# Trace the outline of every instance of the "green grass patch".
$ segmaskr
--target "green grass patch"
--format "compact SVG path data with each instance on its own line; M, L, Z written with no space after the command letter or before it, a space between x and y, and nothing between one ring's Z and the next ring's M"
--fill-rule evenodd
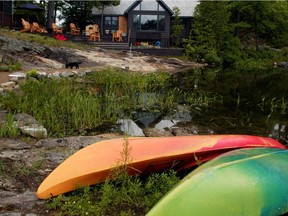
M85 47L86 46L82 44L78 44L71 41L63 41L57 40L50 35L45 34L25 33L18 31L11 31L7 29L3 28L0 28L0 35L9 36L7 37L12 38L26 41L38 44L43 45L50 47L67 47L77 49L84 49Z

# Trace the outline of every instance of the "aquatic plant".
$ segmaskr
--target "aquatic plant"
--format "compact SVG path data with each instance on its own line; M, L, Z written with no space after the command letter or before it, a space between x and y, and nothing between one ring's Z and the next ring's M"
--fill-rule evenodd
M202 90L197 90L199 91L194 91L186 93L185 95L185 99L186 103L190 105L192 107L201 107L208 108L216 104L220 104L224 101L223 100L222 96L215 93Z
M288 103L287 98L286 100L283 96L282 99L280 101L280 105L281 113L284 114L285 114L288 108Z

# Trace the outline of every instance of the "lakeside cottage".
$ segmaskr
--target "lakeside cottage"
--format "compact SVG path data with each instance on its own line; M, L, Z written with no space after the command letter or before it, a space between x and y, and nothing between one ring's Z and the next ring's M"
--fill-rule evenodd
M180 10L180 17L184 26L181 37L184 38L188 37L191 28L193 12L197 4L197 0L121 0L120 5L116 6L106 7L104 9L104 14L103 29L101 29L106 36L111 35L119 29L122 30L124 37L129 38L129 42L135 45L142 43L157 43L162 47L169 47L171 43L171 27L174 14L173 11L173 7L177 6ZM95 21L100 27L102 13L99 9L93 7L92 13L95 17Z

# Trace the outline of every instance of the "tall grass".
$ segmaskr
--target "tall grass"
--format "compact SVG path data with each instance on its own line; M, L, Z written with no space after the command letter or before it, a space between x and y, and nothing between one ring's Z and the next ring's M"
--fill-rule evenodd
M262 96L262 99L260 103L258 103L258 106L262 112L267 113L266 124L267 124L273 114L278 114L285 115L288 109L288 103L287 99L283 97L280 99L274 97L270 99L268 99L264 96Z
M190 106L195 107L199 107L197 108L203 107L208 108L216 104L220 104L223 103L223 99L222 96L215 93L201 90L196 90L198 91L187 92L185 95L185 100Z
M116 123L118 118L131 115L132 111L142 109L144 105L142 100L139 100L139 95L147 94L147 92L155 92L155 95L149 99L148 108L152 110L174 109L170 106L176 106L177 96L173 97L173 92L167 88L166 84L169 79L169 75L157 74L144 75L132 73L128 73L111 69L108 69L103 71L94 73L90 76L86 76L80 84L77 79L69 78L65 78L52 80L47 78L40 81L30 78L25 82L21 84L19 92L11 92L0 96L1 107L13 113L18 113L23 112L31 115L44 125L50 136L59 136L85 134L99 131L100 126Z
M137 176L132 177L128 175L129 169L134 169L128 165L133 159L130 154L132 149L129 144L128 139L124 139L123 145L123 149L121 153L121 160L116 168L111 171L111 175L104 183L91 187L86 187L73 192L69 195L61 195L55 198L50 199L47 203L48 209L57 211L58 215L128 215L144 215L158 202L160 198L170 190L173 186L179 182L179 177L177 177L175 172L171 170L160 174L155 173L145 178Z
M27 113L31 115L43 124L51 134L60 134L65 135L73 133L76 130L80 131L86 128L97 127L102 122L99 116L100 104L97 98L84 92L77 90L77 86L73 86L73 81L62 79L64 80L45 80L41 82L30 80L21 85L21 94L13 92L3 96L1 102L4 108L16 113L21 112Z
M105 183L90 187L86 187L73 192L68 195L61 195L55 198L52 198L45 203L49 211L58 212L54 215L69 215L73 216L84 215L126 215L130 216L135 215L144 216L166 193L180 181L179 177L177 177L175 172L171 171L160 173L155 173L150 175L146 178L142 180L139 176L133 177L129 176L123 177L123 176L113 181L106 181Z
M14 120L14 116L12 114L8 114L7 117L7 121L2 123L0 123L0 137L7 137L14 138L20 136L20 132L15 125Z
M144 75L139 73L131 73L113 69L106 69L106 70L92 73L83 78L81 82L75 78L50 79L46 78L39 81L32 78L34 77L28 77L27 81L21 84L19 92L11 92L0 96L0 105L11 113L28 113L41 123L47 130L49 136L85 135L98 133L102 131L103 126L116 124L118 118L131 118L133 113L145 110L145 112L160 112L168 115L176 111L180 98L185 98L185 102L193 108L198 107L208 107L217 103L221 103L222 99L219 95L205 91L201 88L190 91L173 86L173 79L168 73L153 73Z

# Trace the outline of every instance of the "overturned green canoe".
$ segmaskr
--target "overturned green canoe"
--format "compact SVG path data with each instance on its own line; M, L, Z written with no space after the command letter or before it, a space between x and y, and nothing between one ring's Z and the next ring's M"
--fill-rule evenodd
M218 216L235 216L239 215L244 216L252 216L269 215L274 216L283 214L288 212L288 150L267 148L255 148L251 149L245 149L235 150L221 155L201 166L193 171L186 177L151 209L147 216L191 215L196 216L205 216L209 215Z

